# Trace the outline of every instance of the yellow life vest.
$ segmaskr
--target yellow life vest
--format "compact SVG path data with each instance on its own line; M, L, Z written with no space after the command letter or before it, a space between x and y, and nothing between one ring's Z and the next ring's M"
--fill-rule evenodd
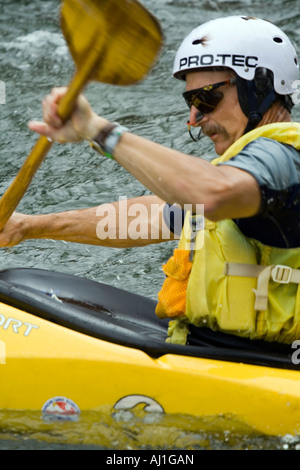
M285 249L267 246L254 239L246 238L232 220L223 220L215 223L205 219L205 228L197 233L192 262L189 258L191 238L189 232L191 214L187 214L179 245L172 257L163 268L167 278L158 296L159 300L156 310L158 317L172 317L176 320L170 323L168 342L185 343L188 330L188 323L253 339L291 343L300 337L300 248ZM216 164L229 160L239 153L248 143L260 137L266 137L293 146L300 151L300 123L276 123L257 128L243 136L232 145L222 156L215 159L212 163Z

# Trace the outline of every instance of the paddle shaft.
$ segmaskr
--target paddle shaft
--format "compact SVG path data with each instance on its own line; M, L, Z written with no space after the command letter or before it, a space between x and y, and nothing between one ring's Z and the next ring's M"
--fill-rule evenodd
M23 164L14 180L1 198L0 203L0 230L2 230L22 198L31 182L37 170L45 158L53 143L43 136L40 137ZM61 100L58 106L58 114L64 122L68 120L71 115L76 103L78 97L86 85L96 66L99 67L99 62L103 60L103 55L100 57L99 47L94 47L94 41L91 41L91 46L89 49L89 53L82 67L78 69L68 88L66 95Z

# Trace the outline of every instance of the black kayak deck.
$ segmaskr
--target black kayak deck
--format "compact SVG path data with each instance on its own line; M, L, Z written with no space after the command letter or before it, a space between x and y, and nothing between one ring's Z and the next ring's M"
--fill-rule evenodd
M125 346L141 350L153 357L157 357L167 354L175 354L283 368L300 370L300 366L293 363L291 357L294 351L290 346L245 339L204 328L191 327L188 345L184 346L166 343L168 320L159 320L155 314L156 301L109 285L68 274L38 269L15 268L0 271L0 301L49 321L93 337Z

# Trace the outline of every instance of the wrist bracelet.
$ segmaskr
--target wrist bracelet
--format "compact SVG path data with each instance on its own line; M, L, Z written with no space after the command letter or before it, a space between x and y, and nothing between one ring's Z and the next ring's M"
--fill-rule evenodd
M113 159L114 150L124 132L126 132L129 130L127 128L122 126L117 123L108 123L90 143L91 147L98 152L103 155L109 158Z

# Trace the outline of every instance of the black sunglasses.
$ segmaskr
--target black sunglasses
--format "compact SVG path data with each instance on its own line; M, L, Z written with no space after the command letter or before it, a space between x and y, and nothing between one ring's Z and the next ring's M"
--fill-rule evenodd
M189 108L193 106L197 108L201 113L206 114L213 112L217 106L223 98L223 93L216 89L222 86L228 84L232 84L236 83L236 78L232 78L215 84L205 86L201 88L196 89L184 92L182 96L183 96Z

